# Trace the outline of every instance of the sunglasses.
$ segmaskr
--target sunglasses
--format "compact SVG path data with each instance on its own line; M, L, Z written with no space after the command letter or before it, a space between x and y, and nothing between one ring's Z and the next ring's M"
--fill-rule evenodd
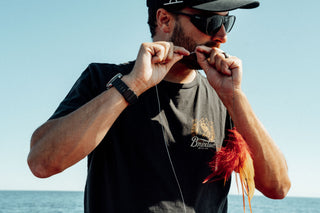
M226 32L229 33L231 30L235 22L236 18L235 16L229 15L225 16L217 15L218 14L211 16L205 16L194 14L194 15L181 12L171 12L174 14L180 15L184 15L190 17L190 20L193 25L202 32L208 35L214 36L220 29L223 24Z

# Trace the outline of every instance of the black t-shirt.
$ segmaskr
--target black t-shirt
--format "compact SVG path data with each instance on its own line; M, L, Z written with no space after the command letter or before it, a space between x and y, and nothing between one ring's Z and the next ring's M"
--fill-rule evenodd
M95 213L110 212L114 213L125 212L183 212L183 206L177 183L171 166L166 148L167 145L176 174L180 184L186 207L188 212L207 213L227 213L227 196L230 186L230 182L216 181L204 184L201 182L211 173L208 163L214 155L216 145L222 145L226 128L231 128L231 121L224 106L204 76L198 74L193 82L186 84L177 84L164 81L140 95L138 103L128 106L120 115L102 141L88 157L88 174L85 192L85 212ZM67 96L59 106L51 119L63 116L77 109L98 95L106 90L105 84L117 73L127 74L133 69L134 61L126 64L117 65L107 64L90 64L75 84ZM157 89L159 96L160 103L157 98Z

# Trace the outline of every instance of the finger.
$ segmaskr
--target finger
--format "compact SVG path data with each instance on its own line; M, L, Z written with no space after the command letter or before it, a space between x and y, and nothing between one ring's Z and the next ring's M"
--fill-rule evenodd
M178 61L182 59L184 57L182 56L186 56L190 55L190 52L189 51L182 47L177 46L173 46L172 57L170 60L167 60L168 66L170 68Z
M173 51L175 54L180 54L178 55L186 56L190 55L190 52L183 47L178 46L174 46Z
M172 42L168 42L170 43L166 44L167 48L167 52L165 62L166 63L172 60L174 55L174 46Z
M202 57L200 54L200 61L206 62L204 61L210 61L210 64L213 65L215 64L215 59L216 55L221 54L222 54L222 50L218 49L220 48L203 46L198 46L195 51L201 53L202 53Z
M204 62L207 61L207 58L210 57L212 50L212 48L205 46L198 46L197 48L196 46L195 52L202 53L200 54L199 55L199 59L198 63L200 62Z
M211 52L210 59L210 64L216 67L217 66L220 71L221 65L221 61L226 58L224 57L223 52L221 49L214 47L213 47Z
M153 44L150 46L150 50L152 57L152 59L151 60L153 64L160 63L164 62L166 58L166 47L164 45L160 44Z
M203 69L205 73L209 70L210 66L208 60L208 56L210 57L212 50L213 49L205 46L198 46L195 50L197 57L198 64L199 64L202 69Z
M229 69L232 70L232 75L234 79L239 79L241 82L242 76L242 61L238 58L234 56L229 57L233 59L230 63L232 64L229 65Z
M229 58L230 56L228 55L220 49L215 47L213 48L212 49L211 54L209 62L210 66L214 67L219 73L224 75L231 76L231 71L230 66L232 63L233 59Z
M220 72L225 75L230 76L232 75L232 70L231 72L230 66L233 62L232 63L232 59L228 59L230 58L226 59L222 59L220 65L220 70L217 70Z
M208 63L212 64L210 65L216 68L216 70L222 74L230 76L231 75L231 71L230 67L231 63L232 65L233 59L229 58L226 58L222 52L221 53L217 53L214 57L214 60L210 60L210 62ZM212 63L213 62L215 63Z
M224 58L225 57L220 55L222 54L217 53L215 54L213 56L212 55L210 59L211 59L209 63L210 63L211 66L215 67L218 72L222 71L221 70L221 65Z

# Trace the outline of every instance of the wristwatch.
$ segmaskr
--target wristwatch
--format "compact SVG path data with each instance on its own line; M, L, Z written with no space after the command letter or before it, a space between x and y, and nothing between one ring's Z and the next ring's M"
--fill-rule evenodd
M130 105L134 104L138 101L138 97L137 96L121 79L123 76L120 72L113 77L111 79L106 85L107 89L109 89L114 86L120 93L125 99L129 104Z

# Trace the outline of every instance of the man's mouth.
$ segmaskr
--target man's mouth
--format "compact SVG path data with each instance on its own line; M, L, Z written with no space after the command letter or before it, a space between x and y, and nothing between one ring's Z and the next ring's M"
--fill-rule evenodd
M210 41L204 44L201 45L209 47L211 48L216 47L216 48L220 48L220 43L214 42L215 41Z
M190 55L188 56L184 56L179 62L183 64L189 68L190 69L194 69L198 70L202 69L198 63L197 61L197 57L195 51L191 51ZM210 41L208 42L200 45L206 46L211 48L216 47L216 48L220 48L220 43L214 42L215 41ZM211 57L209 56L211 55L206 55L207 58Z

